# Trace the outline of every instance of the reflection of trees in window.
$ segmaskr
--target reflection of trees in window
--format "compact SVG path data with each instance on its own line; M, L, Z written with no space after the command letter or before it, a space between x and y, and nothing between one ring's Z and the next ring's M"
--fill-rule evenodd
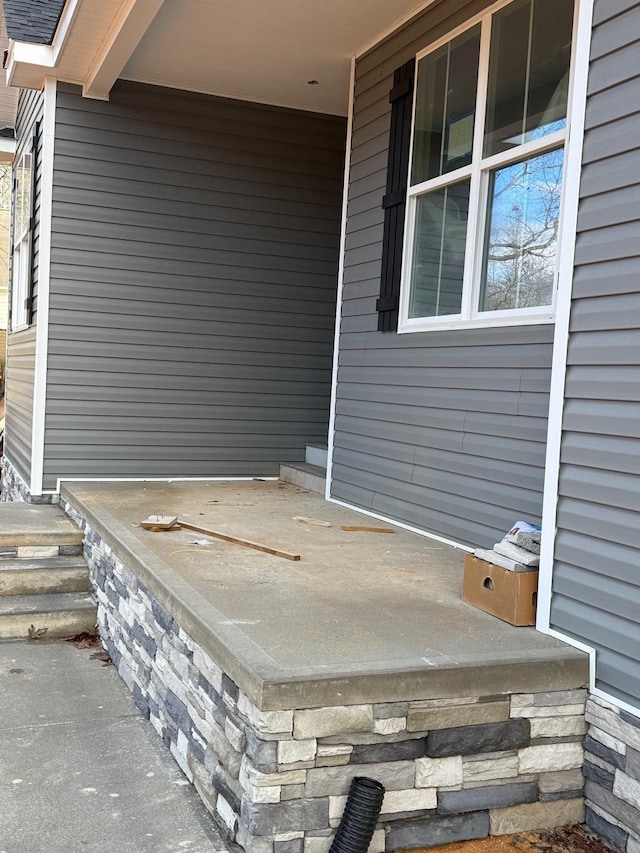
M563 150L559 149L495 171L491 176L489 221L483 280L482 310L503 310L552 304L562 177Z

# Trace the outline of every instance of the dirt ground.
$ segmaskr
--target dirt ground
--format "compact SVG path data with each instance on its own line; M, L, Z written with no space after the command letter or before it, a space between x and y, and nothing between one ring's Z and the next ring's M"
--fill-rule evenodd
M606 845L598 838L580 825L550 830L542 830L454 843L426 850L412 850L411 853L612 853L612 849Z

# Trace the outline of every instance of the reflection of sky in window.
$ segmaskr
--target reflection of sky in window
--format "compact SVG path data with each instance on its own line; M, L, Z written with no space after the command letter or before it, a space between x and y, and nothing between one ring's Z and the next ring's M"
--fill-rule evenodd
M555 260L562 175L563 148L494 171L492 181L483 293L484 311L547 304L551 301L551 291Z

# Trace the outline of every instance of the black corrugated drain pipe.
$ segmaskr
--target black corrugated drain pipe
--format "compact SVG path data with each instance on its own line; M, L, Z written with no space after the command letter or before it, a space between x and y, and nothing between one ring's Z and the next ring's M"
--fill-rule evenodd
M355 777L352 781L348 797L340 823L330 849L329 853L367 853L381 809L385 792L383 785L376 780L365 777Z

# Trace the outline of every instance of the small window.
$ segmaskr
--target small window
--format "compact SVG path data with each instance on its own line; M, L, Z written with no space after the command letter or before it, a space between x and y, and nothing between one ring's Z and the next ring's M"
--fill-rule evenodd
M12 298L11 302L12 314L11 326L14 331L25 326L29 323L29 309L28 305L31 275L31 224L32 152L27 152L22 154L14 171L13 243L12 276Z
M417 63L399 330L409 331L442 326L507 324L517 322L539 322L553 319L558 233L566 131L573 6L569 0L518 0L485 15L454 37L431 48Z

